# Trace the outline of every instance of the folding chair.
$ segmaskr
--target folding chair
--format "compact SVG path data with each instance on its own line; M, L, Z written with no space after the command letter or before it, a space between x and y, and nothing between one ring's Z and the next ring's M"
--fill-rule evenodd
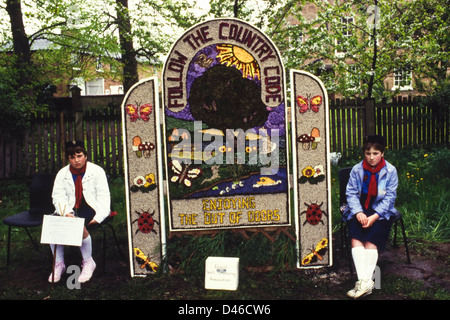
M121 253L122 255L119 242L116 236L116 234L114 228L111 224L113 220L115 215L117 215L117 212L111 211L110 215L103 221L99 224L94 224L90 226L87 228L89 232L90 233L94 231L94 230L101 229L102 233L102 261L103 259L102 269L103 273L105 272L106 264L106 257L107 239L105 227L108 226L110 229L115 241L115 242L120 255Z
M19 213L12 216L7 217L2 220L4 224L8 225L7 256L7 266L10 262L10 249L11 233L12 227L19 228L24 228L27 233L30 240L36 250L39 249L37 244L33 239L27 228L42 226L43 220L43 214L50 214L54 212L51 195L55 176L54 174L40 173L36 173L32 178L29 190L29 196L30 206L28 210Z
M346 189L352 168L350 167L339 169L338 176L340 192L340 209L342 215L347 205ZM351 250L350 239L348 239L348 231L346 222L342 218L340 223L341 237L341 252L346 252L349 263L349 267L351 272L353 272L353 265L351 257ZM397 245L397 225L400 224L404 243L405 247L405 251L407 258L407 263L411 264L408 245L402 216L399 211L398 214L393 218L394 232L394 247L398 246Z

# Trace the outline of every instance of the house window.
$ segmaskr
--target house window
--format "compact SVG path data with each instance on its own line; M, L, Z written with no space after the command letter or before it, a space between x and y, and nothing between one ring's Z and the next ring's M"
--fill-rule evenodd
M353 35L352 26L354 21L354 17L341 17L340 20L340 24L339 28L342 34L343 38L349 38ZM346 50L341 47L345 46L345 41L340 41L336 38L336 46L337 48L335 53L338 58L344 58Z
M351 37L352 35L352 25L354 21L354 18L352 17L343 17L339 20L341 20L341 26L342 33L344 37Z
M121 85L111 85L110 88L110 94L122 94L124 93L123 88L123 86Z
M406 68L407 69L396 69L394 72L394 83L393 90L399 89L402 90L411 90L413 89L412 84L412 73L410 69Z
M79 58L77 54L72 53L70 56L70 62L72 66L72 69L76 71L78 71L82 69L79 66Z
M355 63L350 65L348 65L347 72L348 81L349 85L349 90L354 91L358 90L360 86L358 74L358 69Z
M87 81L86 82L86 95L104 95L104 79L100 78L96 78L98 79Z
M99 56L97 59L96 57L96 70L97 72L101 72L105 71L103 69L103 64Z

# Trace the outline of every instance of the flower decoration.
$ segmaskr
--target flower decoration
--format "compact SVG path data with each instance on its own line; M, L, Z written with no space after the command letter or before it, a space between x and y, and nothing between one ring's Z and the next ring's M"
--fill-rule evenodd
M140 191L145 193L154 190L156 187L156 181L155 174L151 173L144 176L141 175L137 177L133 180L133 184L130 189L133 193L134 192Z
M324 168L323 170L323 165L317 165L319 166L315 166L313 170L315 171L314 174L313 178L314 176L315 178L319 176L324 174L323 172Z
M135 185L139 187L143 187L144 186L146 182L146 178L143 176L139 176L137 177L133 180L134 184Z
M150 186L151 185L156 184L155 175L151 173L151 174L146 175L145 178L145 182L144 187L146 187L146 188Z
M314 177L315 172L314 168L312 166L309 166L305 167L302 171L303 176L304 176L308 178L312 177L313 175Z
M319 165L312 167L313 166L308 166L303 169L302 171L302 175L299 180L299 183L303 184L307 182L311 183L312 184L317 184L318 182L322 182L325 178L324 172L323 165Z

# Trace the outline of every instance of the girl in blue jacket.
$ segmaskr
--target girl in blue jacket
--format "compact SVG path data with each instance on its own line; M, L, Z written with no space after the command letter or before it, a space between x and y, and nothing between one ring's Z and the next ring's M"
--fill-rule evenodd
M363 150L364 154L364 160L353 167L346 190L347 206L344 212L344 219L347 220L349 236L351 240L352 254L358 279L354 288L347 292L347 295L353 298L357 298L371 293L374 286L372 279L378 259L378 250L384 249L390 230L392 217L399 213L394 207L398 180L396 168L384 159L384 154L386 143L385 137L380 136L367 136L364 140Z

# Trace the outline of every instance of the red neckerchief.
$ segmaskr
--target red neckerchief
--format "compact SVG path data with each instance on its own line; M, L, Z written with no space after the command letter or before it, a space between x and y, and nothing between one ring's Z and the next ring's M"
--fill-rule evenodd
M363 163L363 168L364 170L369 172L370 179L369 184L367 197L365 203L365 208L368 209L371 198L377 196L377 183L376 174L380 172L380 171L385 165L386 164L384 158L382 158L379 164L375 167L370 166L364 158Z
M82 174L85 173L86 169L86 163L80 170L76 169L71 166L69 166L70 171L72 174L77 176L75 182L75 194L76 200L74 208L79 208L81 203L82 197L82 193L83 189L82 184Z

